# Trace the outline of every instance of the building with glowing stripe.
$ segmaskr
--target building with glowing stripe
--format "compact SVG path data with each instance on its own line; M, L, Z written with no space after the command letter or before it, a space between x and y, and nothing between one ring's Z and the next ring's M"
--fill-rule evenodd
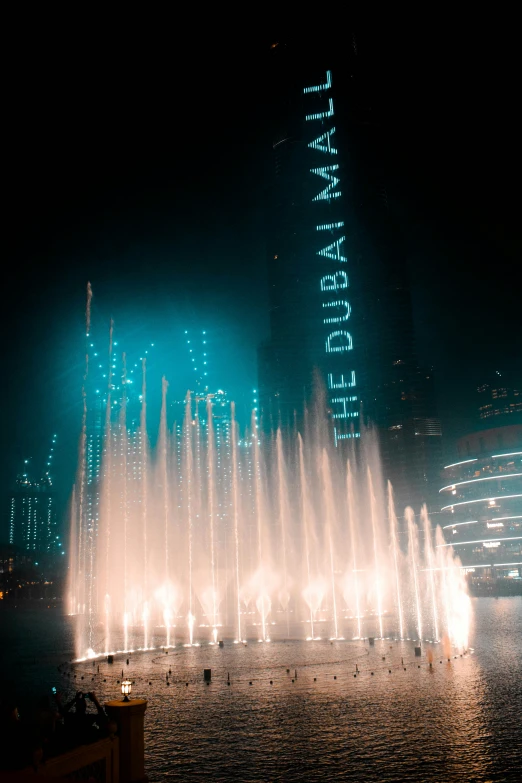
M272 429L281 422L292 427L312 398L317 377L325 392L337 446L360 440L363 420L368 420L379 430L385 477L392 480L399 505L430 500L442 464L441 429L434 406L430 372L421 372L415 354L412 312L405 255L387 194L382 137L361 96L361 71L355 45L338 47L327 42L280 44L270 49L272 145L272 179L268 191L267 248L271 335L259 349L259 403L263 428Z
M466 457L444 467L442 478L444 483L439 491L441 510L440 520L445 534L445 546L453 546L472 580L483 586L516 583L522 588L522 425L510 425L481 431L463 438L457 444L459 453Z
M353 233L349 223L348 188L339 145L337 106L332 71L320 67L308 69L308 73L294 71L292 59L276 49L274 53L281 80L276 100L279 126L276 130L273 145L275 177L270 196L268 237L269 247L269 281L271 316L271 339L261 347L259 355L260 407L266 423L291 423L296 411L299 416L312 395L316 370L325 388L336 441L360 437L360 397L357 364L358 338L353 303L351 237ZM291 109L284 101L290 94L292 101Z

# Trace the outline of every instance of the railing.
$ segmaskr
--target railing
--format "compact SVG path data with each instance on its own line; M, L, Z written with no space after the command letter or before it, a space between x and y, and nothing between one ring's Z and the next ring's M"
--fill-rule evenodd
M6 777L0 771L0 783L5 780L11 783L24 783L45 777L66 783L80 781L87 783L146 783L147 777L144 767L144 719L147 703L145 699L138 698L125 701L121 700L109 701L105 706L109 720L109 737L87 745L82 745L39 764L36 770L29 768Z
M115 736L100 740L91 744L81 746L55 757L50 758L38 766L37 774L44 777L65 777L71 781L96 781L96 783L120 783L119 768L119 738Z

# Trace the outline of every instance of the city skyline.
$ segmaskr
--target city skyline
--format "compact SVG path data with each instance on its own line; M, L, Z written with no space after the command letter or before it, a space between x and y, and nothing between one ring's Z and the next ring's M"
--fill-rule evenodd
M76 454L81 408L79 396L85 285L91 280L97 314L107 331L111 315L117 328L142 344L156 341L170 357L172 369L164 368L172 383L184 347L176 338L193 322L218 334L227 356L217 356L226 389L236 399L256 387L256 345L268 335L267 295L264 278L263 169L269 147L266 122L257 100L263 85L263 65L272 37L231 53L209 43L223 77L239 51L246 57L249 91L241 115L241 142L234 136L236 95L215 95L207 84L205 98L194 97L204 84L199 73L180 86L180 106L185 100L196 120L190 140L178 129L170 142L173 119L158 103L150 107L153 127L160 130L159 144L153 149L146 142L136 147L134 134L126 135L123 148L113 146L127 112L108 114L107 136L95 135L86 147L87 131L74 124L63 143L43 130L40 141L51 149L54 188L49 202L44 185L52 168L39 147L27 147L20 136L13 147L25 150L21 166L33 175L31 192L27 192L14 168L10 180L12 196L12 293L4 314L10 382L3 390L6 418L2 473L5 497L20 461L57 430L68 460ZM419 63L426 90L419 98L412 74L400 84L395 113L390 114L392 76L406 76L405 64L399 55L387 76L374 77L390 49L378 53L380 37L365 29L356 36L359 56L373 58L372 78L381 91L375 109L384 114L401 182L396 203L410 234L407 252L413 275L413 305L421 360L434 369L444 428L451 439L461 430L468 397L487 372L517 365L517 317L511 268L517 248L507 192L498 193L496 157L509 155L509 143L499 150L489 124L472 125L477 145L465 146L466 124L444 133L441 115L458 110L459 90L449 84L461 56L454 40L445 69L436 77L426 55ZM443 104L430 129L418 119L429 116L435 94ZM496 274L481 280L478 271L492 257ZM53 106L51 128L59 128L65 107ZM473 163L477 147L486 158L480 175ZM81 91L71 105L72 116L79 118ZM135 150L135 164L130 171L126 163L129 146ZM98 106L108 108L109 93L100 91ZM209 123L223 101L219 127ZM480 92L480 67L470 99ZM435 40L427 38L427 53L435 50ZM419 52L419 43L409 42L410 54ZM415 111L407 108L413 95L418 99ZM432 155L419 157L420 152L431 145ZM224 168L220 150L225 151L229 164ZM484 182L480 197L473 183ZM75 153L78 143L89 157ZM487 304L488 320L480 318ZM488 136L490 148L480 143Z

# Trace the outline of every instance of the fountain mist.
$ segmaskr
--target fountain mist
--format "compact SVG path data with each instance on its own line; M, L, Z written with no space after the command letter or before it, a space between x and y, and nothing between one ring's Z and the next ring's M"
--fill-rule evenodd
M249 638L267 642L272 638L360 638L366 636L447 639L465 649L470 618L469 602L459 561L444 543L440 529L433 531L427 510L423 508L420 528L411 508L402 519L396 515L390 486L387 501L380 479L378 450L368 434L365 450L351 453L349 461L324 437L329 425L326 418L311 422L303 436L295 429L266 436L259 431L254 416L250 433L242 437L236 422L234 407L215 419L210 397L202 406L187 393L183 426L174 429L168 422L168 385L164 379L158 442L155 450L149 448L147 436L146 366L142 363L141 415L135 429L129 422L125 392L117 416L108 392L99 484L88 482L86 453L89 425L87 405L82 420L77 481L71 504L70 578L68 602L71 613L77 614L77 657L123 650L218 641L218 633L239 642ZM100 499L98 516L87 517L96 495ZM227 621L227 606L234 609Z

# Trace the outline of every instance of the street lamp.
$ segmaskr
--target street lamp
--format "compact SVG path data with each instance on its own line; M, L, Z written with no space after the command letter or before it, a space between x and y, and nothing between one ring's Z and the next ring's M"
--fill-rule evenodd
M121 690L123 697L124 697L122 701L124 702L128 702L130 701L129 696L131 692L132 686L132 684L130 680L123 680L121 684Z

